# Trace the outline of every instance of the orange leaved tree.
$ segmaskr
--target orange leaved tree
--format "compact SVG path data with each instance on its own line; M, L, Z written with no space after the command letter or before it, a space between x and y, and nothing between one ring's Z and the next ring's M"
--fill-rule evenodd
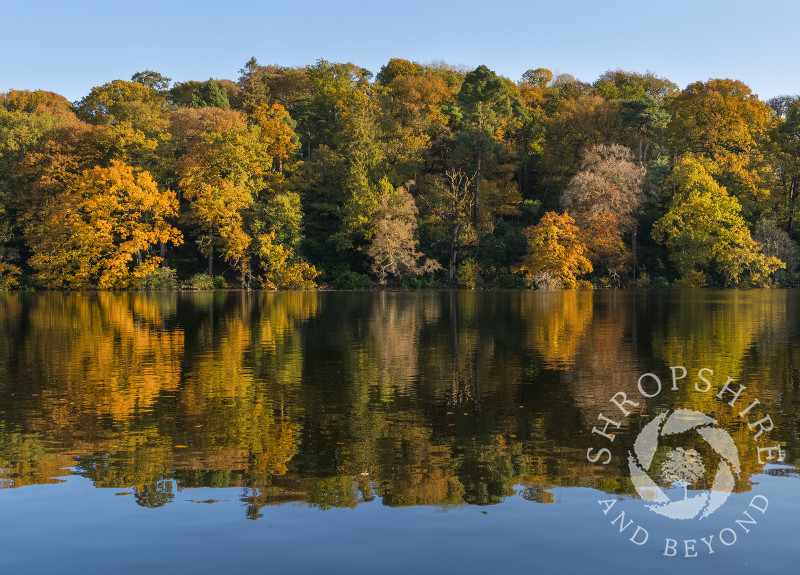
M25 229L26 239L33 252L29 264L36 270L39 283L48 288L125 288L155 269L162 260L150 250L160 242L182 243L182 235L166 220L177 213L177 200L173 191L159 189L148 172L135 169L121 162L112 161L108 167L97 167L85 170L52 196L39 203L34 214L30 214Z
M586 257L587 249L580 239L579 230L574 221L567 213L560 215L554 212L547 212L537 225L526 228L523 232L528 239L528 250L516 272L524 274L526 280L540 286L573 288L577 286L577 276L593 271L591 263Z

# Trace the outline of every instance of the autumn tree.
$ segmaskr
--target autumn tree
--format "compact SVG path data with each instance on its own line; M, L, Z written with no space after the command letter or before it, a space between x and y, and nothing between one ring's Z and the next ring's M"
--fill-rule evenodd
M64 97L53 92L38 90L33 91L21 90L11 90L0 94L0 108L4 108L6 111L22 113L26 115L43 115L56 116L68 119L74 118L71 102Z
M440 268L438 262L427 260L420 266L418 262L422 256L417 247L418 242L416 236L418 210L413 197L406 188L414 183L410 182L394 190L389 182L384 180L382 184L383 191L378 208L373 217L373 225L376 231L366 252L371 261L371 270L378 278L381 284L385 283L388 275L400 279L419 275Z
M21 252L24 247L18 232L19 216L17 207L23 207L26 202L24 186L18 185L13 176L24 157L39 147L57 127L71 120L74 121L74 115L61 107L63 98L51 93L11 91L7 94L0 94L0 102L4 102L0 109L0 269L0 283L6 283L20 274ZM4 282L3 277L8 279Z
M692 272L707 272L713 274L722 285L750 285L761 286L768 282L770 274L786 265L775 257L765 255L761 247L753 239L741 214L741 206L736 198L728 194L725 188L719 185L708 171L716 169L714 165L690 157L682 160L668 179L667 184L675 190L665 215L654 224L652 235L656 241L666 246L679 274L685 276Z
M266 147L266 152L273 158L278 172L283 172L284 163L293 158L299 143L299 139L294 130L296 123L280 103L275 102L271 106L261 105L252 112L252 121L260 127L259 137Z
M178 186L189 207L183 219L198 228L199 232L196 242L201 251L208 259L209 274L213 276L213 257L216 250L220 251L224 259L239 272L243 286L250 274L249 247L252 239L246 232L242 213L253 204L255 194L263 188L263 175L272 168L272 160L259 140L258 128L248 129L242 112L203 112L201 107L195 115L186 111L173 118L173 125L180 127L185 136L185 150L176 163Z
M544 286L562 286L566 288L574 288L578 285L577 277L593 270L591 262L587 258L587 249L581 241L579 231L574 219L567 213L560 215L554 212L547 212L537 225L526 228L523 233L528 239L528 251L515 271L524 275L528 282Z
M715 180L739 200L747 220L756 220L769 209L769 182L772 176L771 171L759 146L765 139L771 121L772 111L743 82L727 79L713 79L706 82L694 82L669 102L668 111L673 115L668 127L672 150L677 155L689 153L707 158L717 163L721 168L714 176Z
M630 150L617 144L609 146L600 144L584 152L581 161L581 170L572 178L563 195L564 207L573 214L580 227L586 231L585 242L589 250L594 267L601 265L618 272L627 266L628 255L622 247L622 234L630 234L632 252L635 259L636 235L636 211L642 200L642 187L645 169L630 161Z
M597 95L590 95L574 99L561 97L548 104L549 109L542 118L543 137L533 166L534 176L538 183L540 200L545 207L555 207L559 198L555 193L565 189L571 179L580 168L581 153L592 147L601 144L609 145L623 140L623 129L620 115L621 101L608 101Z
M404 181L412 179L424 171L434 161L441 162L433 158L437 143L452 139L447 116L443 111L444 106L453 99L453 90L441 76L416 63L397 64L398 59L393 59L379 74L381 84L377 92L380 109L379 121L387 159L387 176L394 181Z
M77 103L76 111L79 118L88 123L106 128L108 145L112 150L111 156L133 166L148 170L161 185L167 187L166 174L171 168L171 151L168 146L169 136L169 104L159 93L144 84L119 80L113 81L93 88L89 94Z
M77 103L77 113L80 119L92 124L110 126L126 124L138 131L151 135L164 131L167 124L168 103L158 93L144 84L120 80L116 80L92 89L89 94Z
M400 58L391 58L387 64L382 66L376 77L376 81L384 86L389 86L397 77L410 77L419 75L424 73L424 67L417 62L413 62Z
M150 253L150 248L161 242L182 243L181 233L166 221L177 213L177 200L171 191L162 192L147 173L113 160L108 168L96 167L85 171L50 199L38 205L35 213L30 214L25 229L26 240L33 253L28 263L36 270L38 283L48 288L115 287L128 287L158 267L161 258Z
M550 85L553 78L553 72L545 68L528 69L522 76L522 81L532 86L541 89L545 88Z
M261 274L259 277L264 287L268 289L316 289L315 279L321 274L314 267L304 260L296 258L293 249L276 240L276 232L269 232L255 237L255 252Z
M157 94L162 97L166 96L169 90L172 78L166 77L159 73L148 69L143 71L134 73L131 78L131 82L136 82L151 89Z

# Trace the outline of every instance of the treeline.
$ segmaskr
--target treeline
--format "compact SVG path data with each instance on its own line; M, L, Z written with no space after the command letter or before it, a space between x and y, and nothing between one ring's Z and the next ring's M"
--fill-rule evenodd
M261 65L253 58L243 66L239 79L177 82L149 70L96 87L74 104L53 92L12 90L0 95L0 285L72 289L160 288L173 286L308 289L321 285L352 289L374 284L516 288L662 286L794 286L800 281L793 220L800 175L800 97L783 96L763 102L743 83L725 78L693 83L682 90L666 78L617 70L607 72L591 84L541 68L527 71L517 83L481 66L470 72L439 63L425 65L392 58L375 76L357 65L323 61L301 68Z

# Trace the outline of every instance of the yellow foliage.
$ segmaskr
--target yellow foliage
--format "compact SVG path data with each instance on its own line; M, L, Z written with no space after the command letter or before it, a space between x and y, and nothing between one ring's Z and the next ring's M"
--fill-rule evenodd
M263 279L265 286L271 289L312 289L316 287L315 279L320 273L311 265L304 261L298 262L292 262L293 250L275 242L275 233L271 232L258 237L259 248L257 253L264 271Z
M85 171L36 211L25 231L34 254L28 262L37 272L37 278L42 285L52 288L73 288L90 287L109 288L130 286L134 280L145 276L157 267L161 259L148 253L149 248L159 242L181 244L182 234L165 220L177 213L177 200L173 192L159 190L149 173L132 168L124 163L113 161L108 168L96 167Z
M18 266L0 261L0 289L4 288L15 287L18 283L17 276L20 276L21 271Z
M527 281L532 282L541 274L547 275L560 282L565 288L573 288L577 286L577 275L591 272L593 268L586 256L588 250L579 238L579 230L574 221L567 213L560 215L554 212L547 212L536 226L528 227L523 232L528 239L528 252L515 272L524 274Z
M271 106L261 105L253 112L253 119L260 128L260 139L266 146L266 151L278 164L278 169L282 171L283 163L292 157L297 146L297 138L292 126L293 122L284 107L279 102L274 102Z

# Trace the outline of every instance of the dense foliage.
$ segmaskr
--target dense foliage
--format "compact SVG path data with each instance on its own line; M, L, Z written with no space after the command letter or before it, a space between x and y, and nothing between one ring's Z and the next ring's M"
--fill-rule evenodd
M12 90L0 95L0 289L27 286L74 289L172 286L310 289L318 285L348 288L390 284L512 288L517 287L669 285L792 286L800 282L793 215L800 184L800 97L783 96L764 102L741 82L725 78L693 83L682 90L665 78L619 70L606 72L592 84L542 68L531 69L516 83L482 66L471 71L392 58L376 75L351 63L318 62L303 68L261 65L253 58L243 66L239 79L175 82L149 69L96 87L74 104L53 92Z

